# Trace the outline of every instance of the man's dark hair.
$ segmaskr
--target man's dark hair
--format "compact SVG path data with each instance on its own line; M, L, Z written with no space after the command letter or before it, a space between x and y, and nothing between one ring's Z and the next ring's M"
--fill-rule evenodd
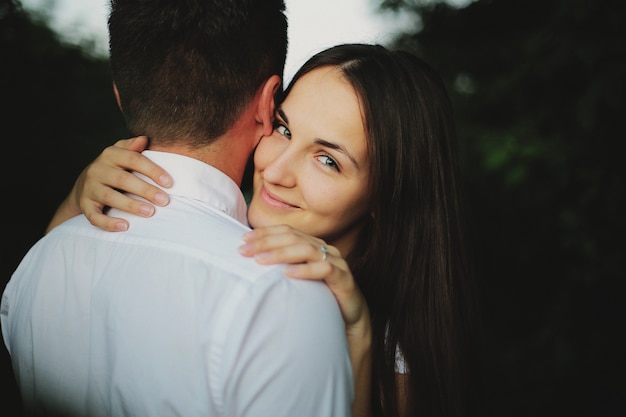
M275 73L282 78L287 50L287 23L284 0L112 0L108 23L109 31L110 61L113 79L119 91L122 110L132 135L148 135L153 143L160 143L165 137L169 141L184 141L187 145L200 146L225 133L241 113L262 83Z

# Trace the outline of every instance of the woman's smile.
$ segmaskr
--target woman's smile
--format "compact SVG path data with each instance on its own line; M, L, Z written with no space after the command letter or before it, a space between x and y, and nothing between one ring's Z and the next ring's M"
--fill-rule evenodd
M262 186L260 190L260 196L262 201L269 206L274 207L280 209L298 209L299 207L291 204L287 202L275 195L268 191L266 187Z

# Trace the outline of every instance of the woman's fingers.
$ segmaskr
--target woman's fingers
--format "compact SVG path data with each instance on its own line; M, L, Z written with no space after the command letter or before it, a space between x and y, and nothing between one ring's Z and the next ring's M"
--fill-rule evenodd
M113 146L134 151L136 152L140 152L146 149L149 141L147 136L138 136L131 138L118 140Z
M244 236L245 243L240 247L240 251L244 256L253 257L261 264L270 264L285 263L289 264L286 271L287 275L294 278L324 280L332 286L349 274L349 268L339 252L334 246L326 244L323 240L316 238L286 226L272 226L267 228L256 229ZM326 253L321 249L326 247Z
M75 185L77 204L92 224L105 230L114 231L122 231L128 229L128 222L123 219L108 216L105 212L105 207L111 207L147 218L155 213L154 205L163 206L169 202L169 196L159 188L134 175L129 171L135 171L142 174L165 187L171 186L172 182L170 175L156 164L140 153L147 144L146 136L120 140L113 145L106 148L81 174ZM141 201L127 196L124 192L136 195L148 201Z
M323 242L321 239L318 239L307 234L299 231L287 225L283 224L279 225L268 226L257 228L243 235L244 240L247 241L258 240L269 236L282 235L294 235L302 237L306 237Z
M330 248L325 260L323 252L320 250L321 245L316 243L306 241L294 242L289 239L283 239L280 237L266 237L261 240L255 241L242 247L242 254L249 256L254 256L259 262L264 264L287 263L318 262L331 261Z
M119 141L114 145L106 148L96 160L91 164L98 163L105 164L128 171L135 171L146 176L156 183L166 188L171 187L172 180L168 173L155 163L139 152L144 150L148 139L144 136L134 138ZM150 185L150 189L158 190L158 188ZM150 201L154 200L149 198Z
M251 232L244 235L245 244L240 248L240 252L245 256L254 256L259 262L264 264L287 263L320 262L324 261L324 253L321 249L323 245L327 248L328 252L326 256L326 260L330 260L331 255L339 255L339 251L335 248L325 244L323 240L313 237L297 231L287 226L273 227L256 229Z
M347 331L353 332L363 321L364 314L367 314L367 306L364 298L355 282L349 267L347 263L337 248L327 244L321 239L314 237L285 225L258 228L244 235L244 244L240 248L240 252L245 256L254 256L256 261L263 264L287 263L286 274L293 278L320 280L325 282L336 298L347 326ZM324 258L323 245L327 248L326 260Z
M94 208L86 211L85 215L86 215L90 223L95 226L99 228L104 230L114 232L121 231L125 231L129 228L128 222L124 219L117 218L109 216L103 213L103 211Z
M105 211L107 207L112 207L141 216L148 217L154 213L155 209L153 205L164 206L170 201L168 195L159 188L134 175L130 171L139 172L164 187L171 187L172 179L164 170L140 153L148 145L148 138L144 136L120 140L105 149L98 157L81 172L68 196L60 205L46 229L46 233L64 221L81 213L85 214L89 221L94 225L105 230L114 231L122 231L128 228L128 222L120 218L109 217ZM122 192L128 192L144 198L147 202L128 197Z

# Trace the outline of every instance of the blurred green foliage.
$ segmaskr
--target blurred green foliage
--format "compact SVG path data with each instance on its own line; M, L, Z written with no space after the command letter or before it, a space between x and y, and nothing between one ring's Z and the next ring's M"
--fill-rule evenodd
M430 62L444 77L456 109L472 247L480 287L486 333L484 346L485 416L625 416L624 352L625 306L625 188L621 144L626 138L622 128L626 105L626 3L619 0L477 0L460 9L435 0L382 0L381 9L415 14L415 33L400 35L393 46L412 50ZM82 168L106 146L128 135L113 96L107 58L94 56L85 48L63 43L41 17L27 15L15 0L0 0L0 86L5 104L1 115L6 160L3 177L8 180L9 203L2 209L9 234L9 248L3 251L2 288L26 251L43 233L44 227ZM14 388L3 389L4 410L20 406ZM7 357L2 357L2 378L13 388Z

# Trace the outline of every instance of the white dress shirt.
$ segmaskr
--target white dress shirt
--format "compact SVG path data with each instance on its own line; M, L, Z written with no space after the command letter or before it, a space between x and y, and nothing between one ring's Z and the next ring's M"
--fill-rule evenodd
M144 154L167 170L174 179L169 206L157 208L154 216L147 219L115 211L114 216L128 218L131 226L127 232L105 232L90 225L84 216L75 217L59 226L33 246L14 273L3 294L1 309L2 336L10 355L25 407L36 412L51 412L72 416L184 416L255 416L264 417L349 416L354 391L344 324L336 300L324 283L285 278L282 266L262 266L237 252L246 231L245 202L238 186L218 170L193 158L145 150Z

